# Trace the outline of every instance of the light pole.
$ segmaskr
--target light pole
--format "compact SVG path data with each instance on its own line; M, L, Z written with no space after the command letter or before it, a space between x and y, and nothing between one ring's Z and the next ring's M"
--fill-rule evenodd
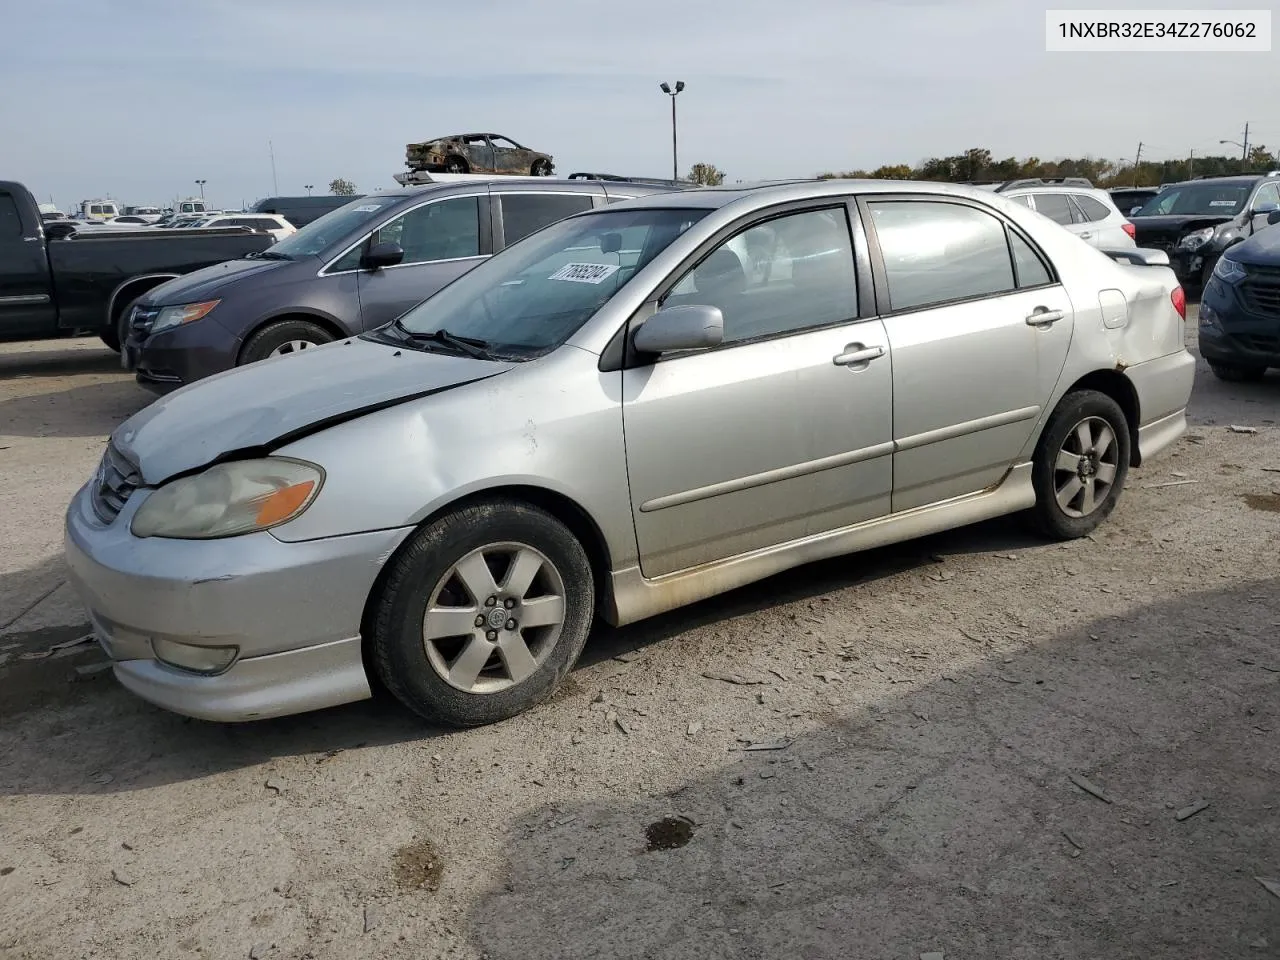
M204 201L204 191L203 187L207 180L203 179L199 179L194 181L199 187L200 191L201 200Z
M672 120L673 180L678 180L677 141L676 97L685 87L685 82L677 81L673 90L667 82L660 83L661 90L671 98Z
M311 196L314 185L307 184L309 185L304 185L304 188L307 192L307 196L309 197Z
M1231 140L1220 140L1218 144L1230 144L1242 147L1242 160L1248 160L1248 146L1249 124L1247 121L1244 130L1244 143Z

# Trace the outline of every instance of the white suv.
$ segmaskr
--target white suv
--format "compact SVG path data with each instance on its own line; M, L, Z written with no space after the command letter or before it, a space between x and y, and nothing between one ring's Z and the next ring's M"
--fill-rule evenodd
M255 230L271 233L277 241L296 233L296 228L283 217L275 214L258 214L228 213L203 218L195 225L202 228L241 226L247 226Z
M1016 188L1000 191L1001 195L1025 205L1048 217L1092 245L1104 249L1135 248L1135 226L1125 218L1106 191L1084 186L1048 185Z

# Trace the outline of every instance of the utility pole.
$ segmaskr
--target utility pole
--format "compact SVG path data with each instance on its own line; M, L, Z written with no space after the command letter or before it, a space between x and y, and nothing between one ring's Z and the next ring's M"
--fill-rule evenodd
M1247 161L1248 157L1249 122L1246 122L1243 133L1242 156L1242 161Z
M269 149L271 160L273 179L273 191L277 196L279 193L278 182L276 172L276 167L274 157L273 143L269 139Z
M1191 149L1190 152L1188 164L1188 180L1194 179L1194 149Z
M1143 144L1140 140L1138 146L1134 164L1133 186L1138 187L1139 167Z

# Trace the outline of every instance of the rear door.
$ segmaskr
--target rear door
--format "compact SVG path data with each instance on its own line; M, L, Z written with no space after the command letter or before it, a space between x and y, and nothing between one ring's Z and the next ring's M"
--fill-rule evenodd
M449 196L425 202L397 216L375 231L370 240L347 255L336 269L359 269L360 256L368 246L382 242L395 242L405 251L401 264L376 270L361 270L358 281L361 327L366 330L386 324L467 271L487 257L492 250L488 193Z
M1031 195L1036 211L1047 217L1088 242L1093 242L1093 231L1083 217L1072 205L1067 194L1059 193L1038 192Z
M483 135L473 135L462 138L465 154L471 173L494 173L494 150L487 137Z
M984 490L1002 479L1029 438L1061 374L1072 335L1073 313L1070 301L1048 261L1019 230L987 207L948 198L897 195L890 197L868 197L861 201L871 240L877 300L893 357L893 510L897 512Z
M57 314L51 295L52 290L51 277L39 223L31 214L24 215L17 194L0 184L0 339L21 339L24 335L40 333L54 328Z

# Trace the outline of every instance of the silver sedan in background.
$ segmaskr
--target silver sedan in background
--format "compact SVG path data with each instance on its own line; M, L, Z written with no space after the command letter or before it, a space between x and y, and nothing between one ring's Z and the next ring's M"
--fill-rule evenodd
M492 257L389 325L357 337L217 375L160 399L115 430L98 471L68 507L65 544L70 570L120 682L174 712L228 722L288 714L368 698L374 676L423 718L462 726L500 721L544 700L576 662L595 619L624 625L815 560L1021 511L1051 538L1083 537L1115 508L1129 469L1170 446L1183 431L1195 366L1183 343L1184 297L1162 255L1129 249L1122 264L1021 205L986 191L948 185L873 181L825 181L671 193L601 207L549 226Z

